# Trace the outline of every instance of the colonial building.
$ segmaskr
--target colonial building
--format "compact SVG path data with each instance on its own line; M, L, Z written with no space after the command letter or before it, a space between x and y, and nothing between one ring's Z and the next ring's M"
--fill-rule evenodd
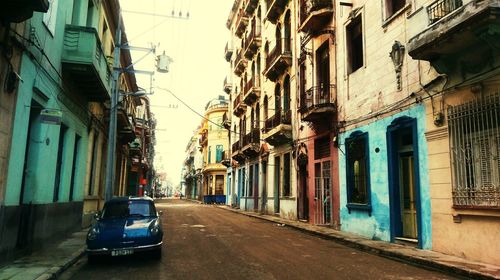
M10 194L7 199L7 181L6 175L8 171L12 141L12 129L14 125L16 105L19 93L18 89L21 83L20 68L23 55L23 49L20 43L22 39L18 34L24 34L27 22L34 15L40 15L48 11L49 5L48 1L39 0L37 1L30 1L30 6L26 3L11 2L0 4L0 115L0 175L0 218L0 262L12 257L14 252L21 249L22 245L16 244L18 235L20 231L17 225L20 220L21 208L19 199L12 198Z
M340 226L339 216L338 161L337 147L334 145L338 127L336 119L337 108L336 99L336 59L334 8L332 0L313 1L309 0L299 0L298 5L300 39L296 44L298 52L298 78L299 100L298 109L300 120L298 139L296 148L298 169L297 176L298 218L314 224Z
M88 109L91 113L91 121L89 125L85 182L84 189L83 226L89 225L94 214L104 206L105 192L107 140L110 106L105 102L110 100L112 80L111 70L114 62L114 36L118 19L118 7L116 1L103 1L98 4L90 1L88 7L80 2L75 2L75 5L84 5L79 10L75 9L74 14L77 19L67 29L77 35L82 45L90 39L91 45L99 48L102 61L98 68L100 74L85 80L81 79L82 75L68 66L68 71L72 71L73 76L93 92L106 91L102 95L89 98ZM117 111L117 136L116 176L113 195L122 195L127 194L127 183L134 149L129 149L129 144L136 139L135 127L136 123L135 108L141 104L140 98L127 95L133 92L137 92L138 88L134 74L126 73L119 77L120 96ZM132 63L130 51L122 48L120 55L120 65L125 68ZM78 44L77 48L80 52L72 50L70 59L75 60L83 56L84 46ZM127 42L127 34L122 33L122 43ZM75 62L71 66L77 69L80 64ZM101 84L105 84L105 88L99 88ZM89 84L88 81L95 81Z
M296 163L293 159L294 145L293 138L297 133L296 88L297 53L294 46L297 41L296 1L255 1L235 1L226 25L230 31L230 41L234 49L232 55L225 56L231 60L231 79L232 83L230 93L232 105L231 112L234 116L231 120L231 154L234 161L232 172L231 189L235 190L233 205L244 209L276 214L291 219L297 219L297 203L296 177L292 171L296 169Z
M361 235L373 239L403 243L425 249L432 249L432 231L431 205L428 168L428 149L425 134L427 124L425 107L416 94L425 91L425 82L421 77L421 73L430 70L408 56L407 47L411 15L421 8L412 1L386 0L382 1L354 0L349 3L336 2L337 94L339 133L338 137L340 214L341 230Z
M113 53L115 44L113 37L118 19L119 5L117 0L96 1L92 0L78 0L66 2L52 1L24 1L19 4L1 4L2 23L26 20L22 25L2 24L2 52L7 51L2 57L2 80L7 82L2 87L8 95L1 91L2 109L2 147L0 151L0 169L3 175L0 183L1 219L1 239L0 250L2 257L8 258L18 252L27 252L48 240L78 229L89 223L93 213L101 208L103 203L105 160L109 114L109 101L112 87ZM128 144L135 139L134 123L135 107L142 102L138 99L123 93L118 109L118 137L116 171L117 179L113 191L116 196L125 194L131 161ZM135 92L138 88L133 74L120 75L117 85L122 92ZM125 50L120 55L120 66L131 65L131 54ZM127 42L126 34L122 34L122 43ZM11 48L14 41L17 48Z
M219 98L209 101L205 108L205 113L199 131L199 144L201 153L203 157L201 184L201 188L200 192L204 203L226 203L226 167L222 164L224 153L227 149L228 141L226 130L223 126L223 116L228 107L228 102L223 96L219 96Z
M199 148L200 135L198 133L200 128L198 128L193 135L189 141L186 147L186 157L184 161L183 171L182 173L184 185L185 186L184 191L186 198L196 200L200 200L201 198L200 194L201 188L199 182L202 175L201 172L203 165L203 156Z
M417 96L422 99L425 107L425 137L428 147L430 188L429 196L432 204L432 249L438 251L487 263L496 264L500 263L500 245L497 241L500 237L500 116L500 57L499 40L500 36L499 1L452 1L448 0L430 1L414 1L415 13L408 18L408 40L407 49L410 56L419 62L419 76L424 86Z

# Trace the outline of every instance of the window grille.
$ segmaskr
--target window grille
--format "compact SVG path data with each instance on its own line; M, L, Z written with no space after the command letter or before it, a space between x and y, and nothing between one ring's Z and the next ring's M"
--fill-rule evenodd
M456 106L448 107L448 115L450 142L452 174L452 193L454 206L460 208L500 208L500 93L497 93L477 101L473 101Z

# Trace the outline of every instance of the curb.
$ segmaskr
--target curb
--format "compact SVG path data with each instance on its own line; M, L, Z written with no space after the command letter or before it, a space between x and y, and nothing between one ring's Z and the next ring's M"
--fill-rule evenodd
M282 223L291 228L330 240L332 240L344 245L394 260L406 263L411 265L442 272L463 278L464 277L474 279L499 279L496 276L465 268L458 265L454 265L435 261L421 257L403 254L404 253L381 249L371 245L362 243L363 239L359 237L359 239L340 236L333 234L325 233L299 226L290 223L286 221L279 221ZM257 214L240 211L219 205L218 208L251 217L275 223L278 221ZM373 240L365 240L369 242Z
M56 279L65 271L74 264L81 258L85 255L85 246L82 246L81 248L76 251L69 257L65 260L58 264L57 264L36 278L34 279L37 280L43 280Z

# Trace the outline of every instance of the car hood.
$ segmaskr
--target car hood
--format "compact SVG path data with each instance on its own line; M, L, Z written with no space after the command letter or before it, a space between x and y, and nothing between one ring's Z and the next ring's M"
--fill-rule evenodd
M157 219L157 217L149 217L145 218L133 218L115 219L103 220L99 221L98 225L100 233L100 240L110 240L131 239L139 237L145 237L149 235L149 228L153 227L153 225Z

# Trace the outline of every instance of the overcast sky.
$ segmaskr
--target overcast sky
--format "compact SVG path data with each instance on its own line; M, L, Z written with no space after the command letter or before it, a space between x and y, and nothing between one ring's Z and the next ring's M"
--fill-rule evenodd
M223 81L229 70L229 64L223 59L224 48L230 34L225 25L234 0L120 0L123 12L126 32L131 46L138 47L148 46L152 43L157 44L157 55L165 51L174 61L170 66L170 72L166 74L158 73L154 75L154 86L169 89L198 113L203 114L206 103L219 95L226 95L223 91ZM201 122L201 117L174 98L170 93L155 88L154 93L150 98L153 112L157 120L156 140L157 139L155 164L158 172L166 172L169 179L176 185L180 182L180 174L185 156L185 148L194 130ZM137 69L150 71L154 69L153 55L149 55L134 67ZM136 74L139 86L149 90L149 75ZM189 19L175 19L158 16L142 15L137 12L153 13L160 15L172 15L172 11L178 17L180 12L183 18L189 13ZM135 50L132 54L134 62L138 60L146 53Z

